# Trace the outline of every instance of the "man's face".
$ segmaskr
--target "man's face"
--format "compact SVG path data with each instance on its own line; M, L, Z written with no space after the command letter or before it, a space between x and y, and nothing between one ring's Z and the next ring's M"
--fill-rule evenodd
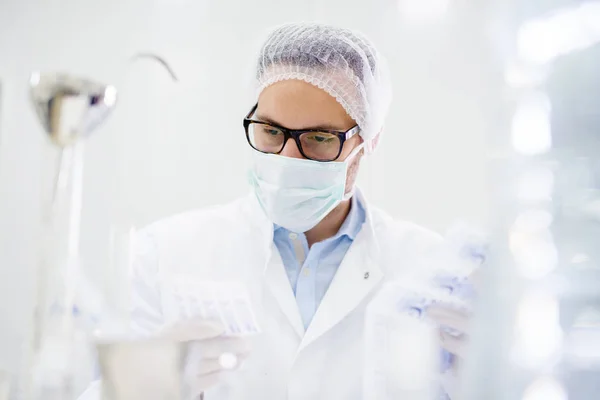
M259 97L257 110L255 114L256 119L273 123L292 130L319 129L346 131L355 126L356 122L349 116L341 105L334 98L324 91L308 83L298 80L286 80L275 83L263 90ZM359 164L363 151L350 162L347 173L346 192L350 191L354 184L358 170ZM335 162L344 161L348 155L363 141L359 135L355 135L344 143L340 156ZM280 155L295 158L304 158L293 140L288 140Z

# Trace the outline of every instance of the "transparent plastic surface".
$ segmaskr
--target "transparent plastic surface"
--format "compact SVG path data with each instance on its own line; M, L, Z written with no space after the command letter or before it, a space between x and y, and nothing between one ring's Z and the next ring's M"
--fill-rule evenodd
M502 125L509 129L496 131L489 142L497 144L498 148L490 148L490 153L498 155L501 145L510 150L489 161L494 211L493 249L488 268L483 271L482 288L474 325L470 355L466 362L463 396L465 400L552 399L586 400L596 398L600 388L600 263L598 210L600 182L600 144L598 133L598 85L599 47L589 47L599 38L587 25L600 16L596 2L565 2L560 6L533 2L526 18L514 24L516 31L517 62L532 71L544 70L526 84L509 81L507 89L511 100L506 106L513 118ZM508 37L514 38L511 32L503 32Z
M33 328L33 340L29 349L31 358L30 385L27 389L29 398L40 399L74 399L93 375L93 349L88 339L89 322L76 301L76 291L79 274L79 261L78 247L81 200L81 190L83 167L83 145L79 144L62 150L52 202L44 225L42 258L38 274L38 287L35 317Z
M56 156L56 168L52 169L51 192L43 205L40 259L36 273L34 313L24 355L26 371L21 389L26 399L75 399L93 377L94 371L94 350L90 338L91 316L82 308L78 298L78 288L82 270L81 266L80 247L84 162L84 140L108 117L116 102L116 90L112 87L67 74L34 72L30 80L30 100L42 128L49 137Z
M188 399L185 383L182 374L187 345L175 342L156 340L122 340L110 342L102 342L98 344L98 354L102 377L102 400L151 400Z
M439 346L436 326L423 318L423 311L429 301L416 292L405 290L402 286L395 284L386 285L368 307L365 323L365 356L363 398L369 400L388 400L400 398L408 398L416 400L433 400L438 389L436 381L439 368Z

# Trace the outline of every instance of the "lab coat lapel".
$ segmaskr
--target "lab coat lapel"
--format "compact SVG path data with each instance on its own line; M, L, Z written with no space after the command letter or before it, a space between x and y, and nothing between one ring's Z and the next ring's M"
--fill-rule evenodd
M367 216L367 222L350 247L318 309L309 326L300 347L301 350L317 339L338 323L355 309L376 287L383 277L382 271L372 258L375 246L373 232L370 222L370 216Z
M265 240L262 251L266 255L263 274L266 286L277 302L279 307L300 338L304 335L304 327L290 282L285 270L281 256L273 241L273 224L264 216L263 212L254 195L249 196L247 205L248 209L247 214L251 217L257 228L256 234L261 233Z
M265 273L265 279L267 285L277 301L279 306L296 332L301 338L304 334L304 327L289 279L287 275L280 255L275 245L272 243L270 261L269 259Z

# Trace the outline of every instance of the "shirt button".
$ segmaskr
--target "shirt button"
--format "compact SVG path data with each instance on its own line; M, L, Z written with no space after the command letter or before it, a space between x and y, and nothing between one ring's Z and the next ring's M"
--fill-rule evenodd
M303 272L304 276L309 276L310 274L310 270L307 268L305 268Z
M290 232L289 237L292 240L296 240L298 237L299 236L295 233L291 233Z

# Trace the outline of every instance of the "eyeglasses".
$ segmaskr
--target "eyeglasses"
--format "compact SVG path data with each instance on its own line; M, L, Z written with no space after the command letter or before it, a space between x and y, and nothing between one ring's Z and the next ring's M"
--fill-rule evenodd
M322 162L335 161L341 154L344 142L358 133L360 129L357 125L345 132L330 130L291 130L274 124L251 119L259 104L256 104L244 120L244 126L248 143L256 150L264 153L275 154L279 154L283 150L289 138L294 140L300 152L305 158L316 161Z

